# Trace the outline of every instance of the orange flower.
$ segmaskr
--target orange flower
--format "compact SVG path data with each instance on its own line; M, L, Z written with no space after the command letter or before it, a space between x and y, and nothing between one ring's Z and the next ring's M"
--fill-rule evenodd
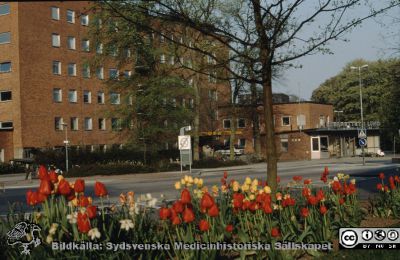
M302 191L302 195L307 198L309 195L310 197L311 191L309 188L305 187L304 187Z
M326 206L322 205L321 205L319 210L322 215L325 215L327 212L327 210Z
M310 205L314 205L318 204L318 200L316 196L309 196L307 199L307 200Z
M41 180L41 182L39 188L39 192L47 196L48 195L50 195L52 191L52 183L48 180Z
M280 232L279 228L275 227L273 227L271 231L271 236L274 237L279 237L280 236Z
M384 190L383 189L383 185L380 183L377 184L377 189L380 191Z
M38 173L40 181L41 180L49 180L49 176L46 168L44 165L40 165L39 168Z
M191 203L191 196L189 190L187 190L186 188L182 190L181 195L181 201L183 204L187 204Z
M390 176L389 179L390 189L392 190L396 189L396 187L393 176Z
M93 206L88 206L86 209L89 219L92 219L96 217L97 213L97 207L92 205Z
M345 201L344 198L340 198L339 200L339 204L342 205L346 202Z
M316 196L319 201L323 200L325 197L324 198L324 193L322 189L320 189L319 191L318 189Z
M75 181L74 188L75 192L80 193L80 192L84 192L85 188L85 183L83 179L78 179Z
M83 207L87 207L89 205L89 201L88 197L84 196L80 196L79 201L79 206Z
M52 183L57 183L58 181L58 177L57 173L53 170L51 172L50 170L49 177L49 178Z
M383 180L385 177L384 173L382 172L380 173L379 174L379 179Z
M200 204L202 208L207 209L211 208L215 203L213 197L208 193L204 193L204 194L201 199Z
M33 206L37 204L38 202L37 197L37 193L32 191L33 190L28 190L26 193L26 200L28 205Z
M307 208L301 208L300 213L301 217L305 218L309 216L309 209Z
M208 211L208 215L211 217L217 217L219 214L219 210L217 206L217 205L214 204Z
M63 179L59 181L58 187L58 191L61 195L65 195L66 196L70 194L71 190L69 183L64 179Z
M186 208L183 212L182 217L183 215L183 220L185 223L189 223L194 221L195 220L195 216L193 210L188 208Z
M172 206L172 207L175 211L177 213L182 213L184 209L184 204L179 200L175 202Z
M227 179L228 175L227 171L224 171L224 173L223 178L226 179Z
M95 194L96 196L101 197L108 195L108 194L107 190L105 186L102 182L97 182L96 180L94 188Z
M161 208L159 212L159 216L161 220L165 220L169 218L171 214L170 209L168 208L162 207L164 208Z
M199 230L202 231L208 231L210 227L210 226L207 220L202 219L201 221L200 219L199 226Z
M225 229L228 233L232 233L233 229L234 229L233 225L230 224L226 226Z
M90 229L90 223L88 215L85 213L83 213L79 212L77 218L77 224L79 232L83 233L87 233Z
M293 176L293 180L297 182L298 182L302 180L302 176Z
M293 198L288 197L290 198L285 198L282 202L282 207L293 206L295 205L295 199Z
M177 225L181 224L182 221L181 220L179 217L180 216L176 216L172 219L172 223L173 225Z
M272 214L273 212L273 210L270 204L269 203L265 203L263 207L263 211L267 214Z
M47 196L37 191L34 193L36 193L37 203L43 203L47 198Z
M332 184L332 190L336 193L340 192L341 188L341 185L339 181L334 181Z

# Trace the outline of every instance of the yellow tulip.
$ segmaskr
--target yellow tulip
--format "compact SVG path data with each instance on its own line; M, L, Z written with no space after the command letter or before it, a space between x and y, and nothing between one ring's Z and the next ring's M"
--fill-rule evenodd
M246 176L245 183L245 184L250 185L252 183L251 178L247 177Z
M175 188L176 190L180 190L181 188L181 182L177 181L175 184Z
M269 186L265 186L264 188L264 192L268 194L272 193L271 192L271 188Z
M252 193L249 197L250 200L254 200L255 199L255 195L253 194Z

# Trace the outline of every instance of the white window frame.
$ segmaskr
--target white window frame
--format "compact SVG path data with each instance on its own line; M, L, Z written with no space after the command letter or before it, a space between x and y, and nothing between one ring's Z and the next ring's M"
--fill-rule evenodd
M104 67L98 67L96 70L96 77L100 80L104 80Z
M230 129L231 127L231 123L232 123L231 120L232 119L223 119L223 128L226 129ZM229 124L229 127L226 127L225 124L226 120L227 121L231 122Z
M97 103L100 104L105 104L105 96L104 92L100 91L98 91L97 94ZM99 102L99 101L99 96L101 100L101 102Z
M66 13L66 19L68 23L74 24L75 22L75 11L68 9ZM72 15L72 19L70 22L68 19L68 14L71 13Z
M56 33L52 33L52 47L60 47L60 35Z
M98 126L99 130L105 131L106 129L106 119L104 118L99 118L98 121Z
M67 48L70 50L76 50L76 38L73 36L68 36L67 39ZM71 39L71 43L70 41Z
M0 102L7 102L12 100L12 91L10 90L1 90L0 93ZM4 100L1 98L1 94L4 93L8 93L9 92L11 96L11 99L6 99Z
M89 15L87 14L82 14L81 17L81 25L85 26L89 26Z
M291 116L282 116L281 119L281 126L290 126L291 124ZM284 118L288 118L289 120L288 124L285 124L284 122Z
M84 129L85 131L89 131L93 130L93 125L92 118L90 117L85 117L84 120Z
M78 102L77 98L78 100L77 94L77 90L73 89L70 89L68 92L68 99L69 103L76 103ZM72 97L71 95L72 93Z
M62 89L60 88L53 88L53 101L57 103L61 103L62 101ZM59 98L58 100L54 97L56 97L56 94Z
M90 52L90 41L87 39L82 39L81 43L81 47L82 51L86 52Z
M54 20L58 20L56 21L60 20L60 9L58 7L52 6L51 9L51 18ZM55 16L53 15L56 14ZM55 14L54 12L55 10Z
M60 61L53 61L52 68L53 75L61 75L61 67L62 65ZM54 70L56 63L57 65L57 72L54 71L56 70Z
M109 79L118 80L118 76L119 74L118 69L112 68L110 68L109 71ZM115 71L116 73L116 77L112 77L112 75L111 71Z
M61 117L55 117L54 120L54 126L56 131L62 131L63 129L63 118Z
M82 77L85 78L90 78L91 74L90 76L90 68L88 64L84 64L82 67Z
M240 128L241 129L246 127L246 122L245 118L238 118L237 121L237 128ZM243 126L240 126L239 122L241 121L239 120L243 120L244 124Z
M3 32L1 33L0 34L1 35L5 35L5 37L8 33L8 40L3 41L5 42L0 42L0 46L2 44L7 44L11 43L11 32Z
M76 63L69 63L67 69L67 75L70 76L75 76L77 75L76 70ZM70 72L70 68L72 68L72 75Z
M245 138L240 138L238 139L238 143L237 143L239 148L243 148L242 149L246 147L246 143L247 143ZM242 147L241 143L241 140L244 140L244 144Z
M103 45L104 44L100 43L96 46L96 53L98 54L102 54L103 52Z
M161 54L160 59L160 64L165 64L166 62L166 58L165 54Z
M120 105L121 101L121 95L118 93L114 92L110 92L110 104L115 105ZM117 99L113 99L114 96Z
M78 117L71 117L70 120L70 127L71 131L78 131L79 129L79 121Z
M91 91L88 90L84 90L83 93L83 100L84 104L91 104L92 102ZM87 98L87 101L84 100Z

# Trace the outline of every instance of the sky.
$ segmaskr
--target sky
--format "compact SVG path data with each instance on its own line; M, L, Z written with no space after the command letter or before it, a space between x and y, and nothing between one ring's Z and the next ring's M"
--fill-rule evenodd
M313 90L326 80L338 74L347 63L360 58L370 61L386 58L393 57L393 51L388 49L396 44L399 45L398 39L386 37L396 31L400 34L400 24L392 24L390 17L400 17L400 8L396 8L383 17L368 20L350 33L344 36L349 42L337 41L333 41L328 45L334 53L333 55L328 55L317 54L301 58L296 62L304 67L300 69L289 69L284 73L282 78L273 83L273 92L280 92L297 95L306 100L310 100ZM384 27L381 22L386 22Z

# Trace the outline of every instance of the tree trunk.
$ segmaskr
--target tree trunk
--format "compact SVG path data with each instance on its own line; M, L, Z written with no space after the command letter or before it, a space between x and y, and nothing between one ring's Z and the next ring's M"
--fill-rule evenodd
M253 127L254 147L255 155L257 159L261 159L261 145L260 132L259 117L257 109L257 91L256 84L252 83L250 87L251 89L251 93L252 121Z
M194 132L193 153L193 159L194 161L198 161L200 159L199 154L199 132L200 132L199 128L200 116L200 93L198 85L198 82L196 82L196 84L194 86L195 101L195 105L194 126Z
M232 114L231 121L230 144L230 159L232 162L235 158L234 145L236 130L236 111L236 107L234 103L232 103Z

